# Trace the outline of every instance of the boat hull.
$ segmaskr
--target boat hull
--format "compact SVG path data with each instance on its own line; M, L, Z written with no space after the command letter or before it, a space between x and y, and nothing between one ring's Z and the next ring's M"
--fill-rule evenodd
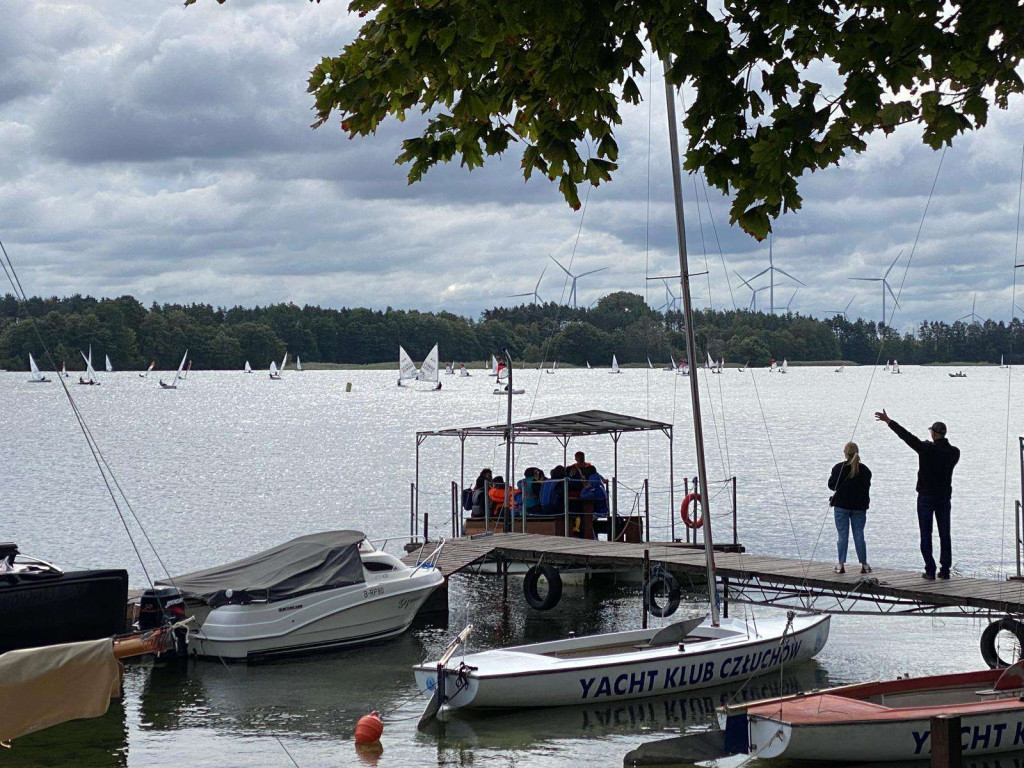
M685 643L682 651L675 645L627 652L571 657L575 646L616 638L618 645L647 642L658 630L643 630L553 642L467 655L462 661L473 671L451 663L445 673L445 697L440 716L457 709L472 709L560 706L640 698L718 686L778 670L782 666L810 659L820 651L828 639L829 617L796 617L794 627L782 640L786 623L783 618L759 621L759 636L738 636L742 621L722 619L722 626L732 629L732 637ZM414 667L418 687L424 695L431 695L437 686L437 663ZM565 658L536 657L540 654L565 653ZM534 653L524 653L522 648L533 648Z
M189 649L193 655L238 660L253 660L263 657L310 652L373 643L401 634L409 627L423 603L434 589L444 583L443 575L435 569L426 568L390 581L382 580L312 593L274 602L223 606L210 611L199 629L189 634Z
M879 722L859 722L811 725L795 725L761 716L749 715L749 751L763 758L783 757L796 760L821 760L826 754L829 761L879 762L927 759L931 752L930 723L927 718ZM981 755L1024 750L1024 704L1016 702L1018 706L1004 711L961 715L961 746L965 755Z

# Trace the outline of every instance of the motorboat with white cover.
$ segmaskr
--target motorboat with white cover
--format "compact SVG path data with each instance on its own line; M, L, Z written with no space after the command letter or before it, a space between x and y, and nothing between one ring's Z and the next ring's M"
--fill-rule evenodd
M725 751L767 758L781 757L798 760L812 760L817 764L836 761L881 762L927 759L931 751L931 719L937 716L955 716L960 718L961 747L965 756L1024 750L1024 670L1021 661L1009 668L857 684L721 708L718 719L725 733Z
M159 584L175 588L183 594L198 626L189 629L188 648L195 655L240 660L371 643L398 635L409 627L425 599L445 580L436 566L440 546L424 561L412 568L396 557L373 547L361 531L341 530L302 536L272 549L226 565L163 580Z
M422 694L431 697L437 718L445 720L452 711L463 709L491 709L588 704L661 695L721 685L776 671L779 667L810 659L824 647L829 633L829 616L788 616L759 618L756 627L739 619L721 618L716 627L709 618L700 617L670 624L664 628L615 632L491 650L454 657L445 663L426 662L413 668L418 686ZM443 668L443 686L437 683Z

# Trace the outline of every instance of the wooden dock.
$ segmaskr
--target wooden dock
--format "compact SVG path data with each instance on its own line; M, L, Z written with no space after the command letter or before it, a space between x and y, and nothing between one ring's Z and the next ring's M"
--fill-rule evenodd
M880 568L863 578L855 565L846 575L834 574L832 563L735 553L716 553L716 568L729 601L818 610L835 613L980 616L1024 614L1024 582L966 578L929 581L922 578L920 570L909 571ZM446 578L482 561L502 559L506 561L531 564L540 561L557 566L602 569L641 568L645 549L653 563L658 563L686 583L693 578L701 579L706 572L703 552L662 542L632 544L521 533L497 533L486 536L448 539L437 563ZM415 564L417 552L404 559Z

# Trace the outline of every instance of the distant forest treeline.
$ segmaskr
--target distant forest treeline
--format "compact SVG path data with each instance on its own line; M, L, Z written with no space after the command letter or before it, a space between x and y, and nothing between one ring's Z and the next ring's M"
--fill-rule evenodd
M685 345L680 312L655 312L637 294L618 292L607 295L589 309L575 309L553 303L490 309L477 320L445 312L429 313L402 310L336 309L281 304L252 308L215 308L209 305L152 304L148 309L132 296L101 300L79 296L29 300L26 313L11 294L0 300L0 367L24 371L30 351L46 367L40 336L59 363L65 360L69 369L84 368L79 351L92 346L97 369L108 354L117 369L144 368L152 359L162 368L175 368L186 347L195 369L240 369L246 360L259 369L288 353L309 362L362 364L396 361L399 343L420 361L436 342L443 360L483 360L507 346L515 359L534 363L554 360L577 365L607 365L614 353L622 364L653 362L662 366L671 355L681 361ZM1024 326L1018 318L1006 323L923 322L915 333L899 334L893 329L860 319L850 322L840 316L822 321L797 314L700 310L695 314L695 333L701 355L761 366L773 358L793 361L846 360L864 364L893 357L904 363L963 362L1024 362Z

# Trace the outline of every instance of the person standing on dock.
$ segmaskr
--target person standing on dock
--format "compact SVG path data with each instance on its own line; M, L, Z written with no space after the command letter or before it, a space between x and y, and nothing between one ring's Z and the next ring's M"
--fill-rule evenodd
M918 453L919 461L916 490L918 494L917 508L920 531L920 548L925 564L924 579L949 579L952 560L950 530L952 473L960 458L960 450L946 440L947 426L942 422L936 421L929 429L931 441L920 440L888 416L884 410L875 414L877 419L884 422L909 446ZM938 528L940 543L940 556L938 573L932 551L932 531L933 517Z
M830 504L833 508L838 537L837 541L838 563L834 570L839 574L844 574L848 548L849 533L852 528L855 547L862 574L872 573L872 569L867 561L864 531L870 499L871 470L861 463L857 443L849 442L844 445L844 460L833 467L827 485L834 493L830 500Z

